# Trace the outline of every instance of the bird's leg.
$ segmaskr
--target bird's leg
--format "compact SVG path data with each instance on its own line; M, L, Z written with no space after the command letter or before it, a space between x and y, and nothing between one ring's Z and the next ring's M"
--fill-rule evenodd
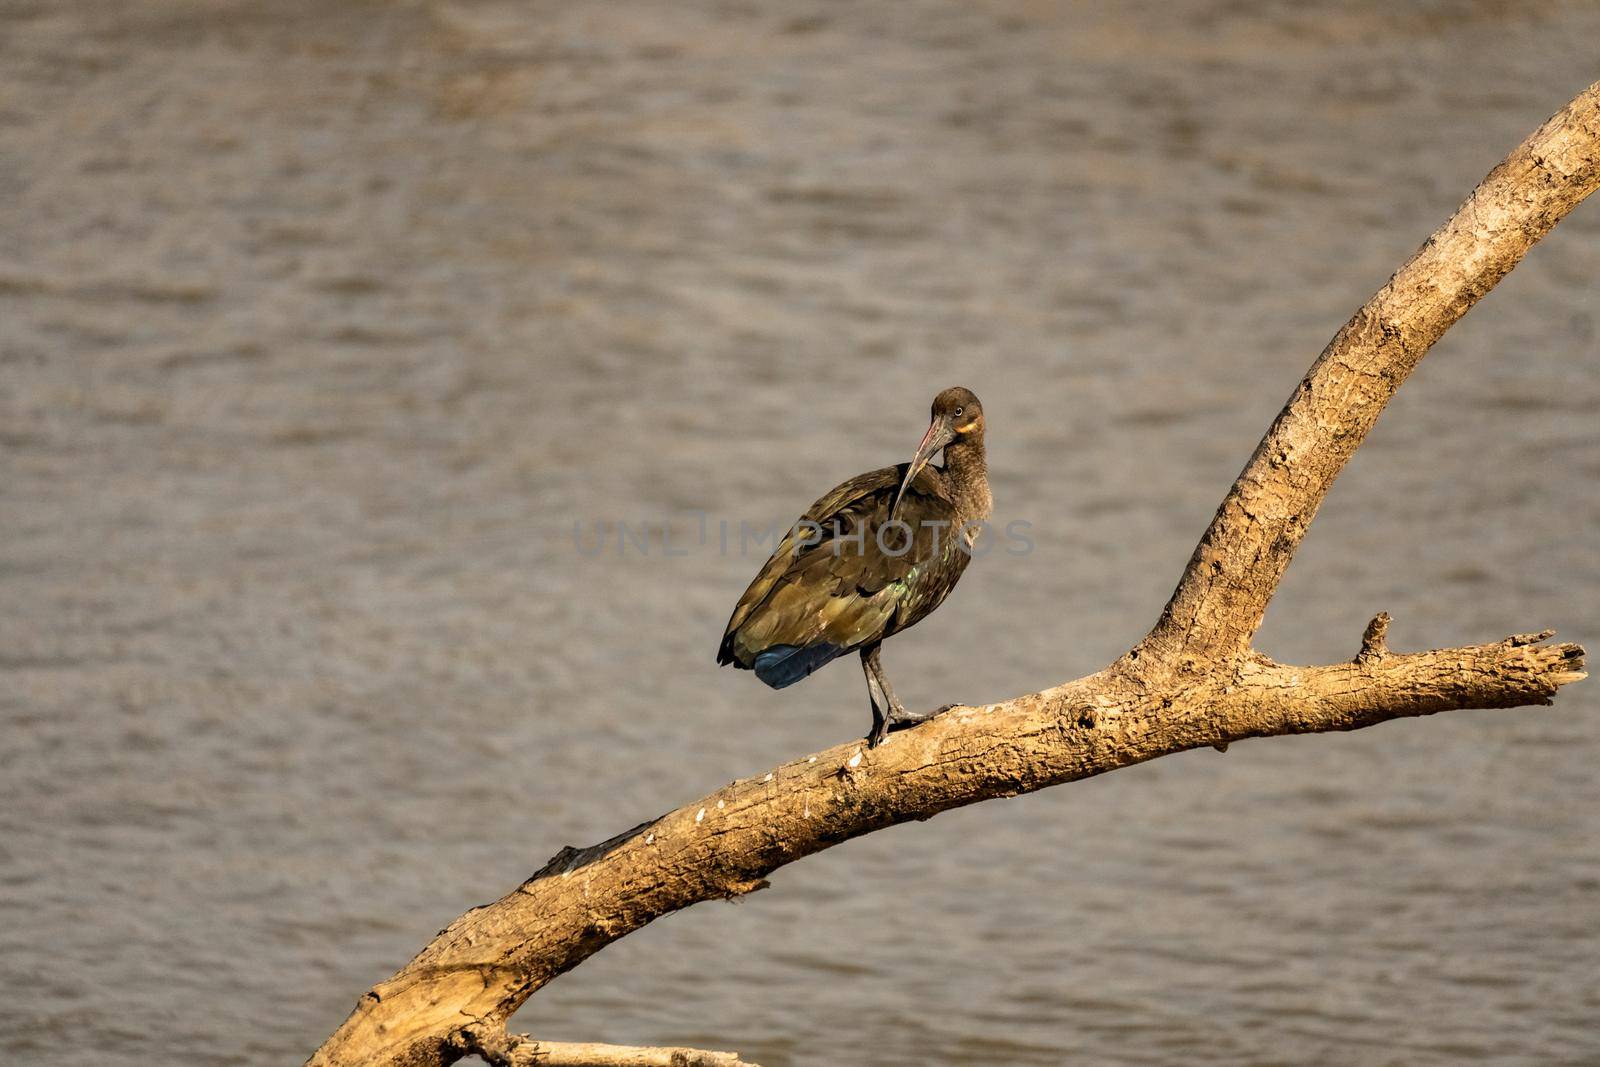
M911 712L896 697L883 669L876 648L874 650L868 665L874 676L873 680L883 696L883 703L887 707L889 723L887 729L891 731L910 727L942 713L955 705L947 705L935 711L927 712Z
M903 721L914 717L897 698L883 670L877 649L874 649L868 667L872 671L877 686L884 698L886 710L891 724L896 721Z
M949 705L934 712L912 713L897 698L882 668L880 657L880 643L863 649L861 653L863 668L867 681L874 720L873 727L867 738L869 748L877 747L891 731L908 727L924 721L955 705Z
M874 644L868 648L864 648L861 653L864 674L866 678L873 717L873 726L867 738L868 749L873 748L882 742L888 731L891 722L888 702L881 691L879 679L874 670L878 655L878 645Z

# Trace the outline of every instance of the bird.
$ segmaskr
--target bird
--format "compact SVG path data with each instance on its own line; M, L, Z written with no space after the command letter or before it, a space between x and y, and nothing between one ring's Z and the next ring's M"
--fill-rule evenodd
M775 689L787 688L847 652L859 653L874 721L866 739L868 749L879 746L896 723L912 724L930 716L909 712L896 696L881 665L880 646L886 638L914 625L942 604L968 566L975 541L994 507L986 469L984 412L976 394L963 387L950 387L934 396L929 426L909 462L877 469L845 481L818 499L788 532L735 605L719 647L717 664L752 670L760 681ZM942 449L943 466L930 463Z

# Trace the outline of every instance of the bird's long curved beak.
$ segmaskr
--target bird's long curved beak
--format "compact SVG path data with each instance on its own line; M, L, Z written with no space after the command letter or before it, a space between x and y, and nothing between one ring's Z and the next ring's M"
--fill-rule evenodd
M956 436L948 420L944 418L934 418L923 437L908 467L891 508L890 521L895 519L900 501L909 485L914 481L918 473L930 462L933 457Z

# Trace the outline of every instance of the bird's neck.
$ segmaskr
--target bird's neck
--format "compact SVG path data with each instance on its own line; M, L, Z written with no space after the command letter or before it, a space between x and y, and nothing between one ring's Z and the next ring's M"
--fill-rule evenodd
M966 522L987 519L992 512L992 497L988 483L984 442L982 436L972 436L950 443L944 452L946 478L961 521Z

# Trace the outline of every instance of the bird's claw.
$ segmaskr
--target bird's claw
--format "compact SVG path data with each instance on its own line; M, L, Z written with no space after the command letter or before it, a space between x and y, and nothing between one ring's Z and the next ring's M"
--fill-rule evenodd
M896 702L888 716L877 720L866 738L867 749L875 748L883 742L889 733L897 732L911 728L962 705L953 703L944 705L932 711L920 712L913 712Z
M961 705L957 704L947 704L935 710L924 712L911 712L902 708L897 712L893 721L888 724L888 731L893 732L911 728L921 724Z
M893 728L891 723L885 719L881 719L876 722L866 738L866 745L869 750L878 747L884 740L889 730Z

